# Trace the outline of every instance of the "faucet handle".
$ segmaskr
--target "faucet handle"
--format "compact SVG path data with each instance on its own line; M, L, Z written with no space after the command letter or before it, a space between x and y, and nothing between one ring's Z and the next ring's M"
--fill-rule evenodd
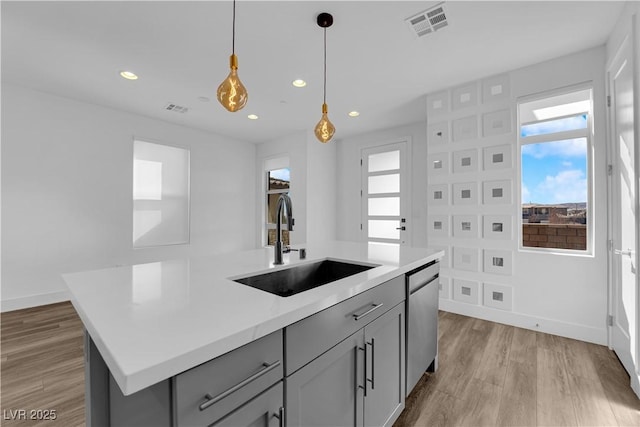
M283 253L290 253L292 251L298 251L298 249L291 248L289 245L285 245L283 248Z

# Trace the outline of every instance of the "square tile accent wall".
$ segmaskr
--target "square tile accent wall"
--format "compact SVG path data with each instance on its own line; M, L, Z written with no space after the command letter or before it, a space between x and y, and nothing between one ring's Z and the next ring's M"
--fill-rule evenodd
M427 237L429 246L447 250L447 256L441 265L441 278L447 278L450 290L441 289L441 297L472 304L478 304L494 309L511 310L513 305L513 293L510 280L515 268L513 262L517 248L517 232L518 198L516 160L517 146L516 101L511 94L510 75L506 73L463 84L427 95L427 203Z

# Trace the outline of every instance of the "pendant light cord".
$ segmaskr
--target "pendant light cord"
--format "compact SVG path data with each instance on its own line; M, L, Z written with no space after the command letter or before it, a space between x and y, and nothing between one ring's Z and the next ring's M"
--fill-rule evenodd
M327 50L326 49L326 26L324 29L324 71L323 92L323 103L326 104L326 69L327 65L326 54Z
M236 6L236 2L237 1L233 0L233 7L232 34L232 54L235 54L235 24Z

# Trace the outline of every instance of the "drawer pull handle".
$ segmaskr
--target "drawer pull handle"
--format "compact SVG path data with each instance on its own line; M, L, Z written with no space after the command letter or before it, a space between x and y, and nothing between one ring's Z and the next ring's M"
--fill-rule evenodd
M371 342L366 342L365 344L365 349L367 344L371 346L371 378L366 380L371 383L371 389L374 390L375 386L375 339L371 337Z
M379 304L372 304L372 307L363 313L359 314L353 314L353 318L357 321L370 314L376 310L377 309L383 306L383 302Z
M244 380L232 387L214 397L207 393L205 396L205 401L199 405L199 410L202 411L240 389L253 381L266 374L277 367L281 364L280 359L270 364L266 363L262 364L263 368L259 371Z
M274 414L274 417L278 419L279 421L279 427L285 427L285 408L280 406L278 414Z

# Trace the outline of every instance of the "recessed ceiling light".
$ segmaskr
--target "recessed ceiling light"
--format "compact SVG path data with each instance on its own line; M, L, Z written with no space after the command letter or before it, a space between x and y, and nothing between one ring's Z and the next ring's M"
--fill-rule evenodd
M357 111L352 111L347 114L351 117L357 117L361 114Z
M254 114L250 114L246 117L248 117L248 119L252 120L256 120L260 117Z
M307 83L303 80L301 79L297 79L292 82L292 84L293 86L301 88L301 87L305 87Z
M124 70L126 71L121 71L120 74L123 78L130 80L134 80L138 79L138 76L134 73L130 71L128 71Z

